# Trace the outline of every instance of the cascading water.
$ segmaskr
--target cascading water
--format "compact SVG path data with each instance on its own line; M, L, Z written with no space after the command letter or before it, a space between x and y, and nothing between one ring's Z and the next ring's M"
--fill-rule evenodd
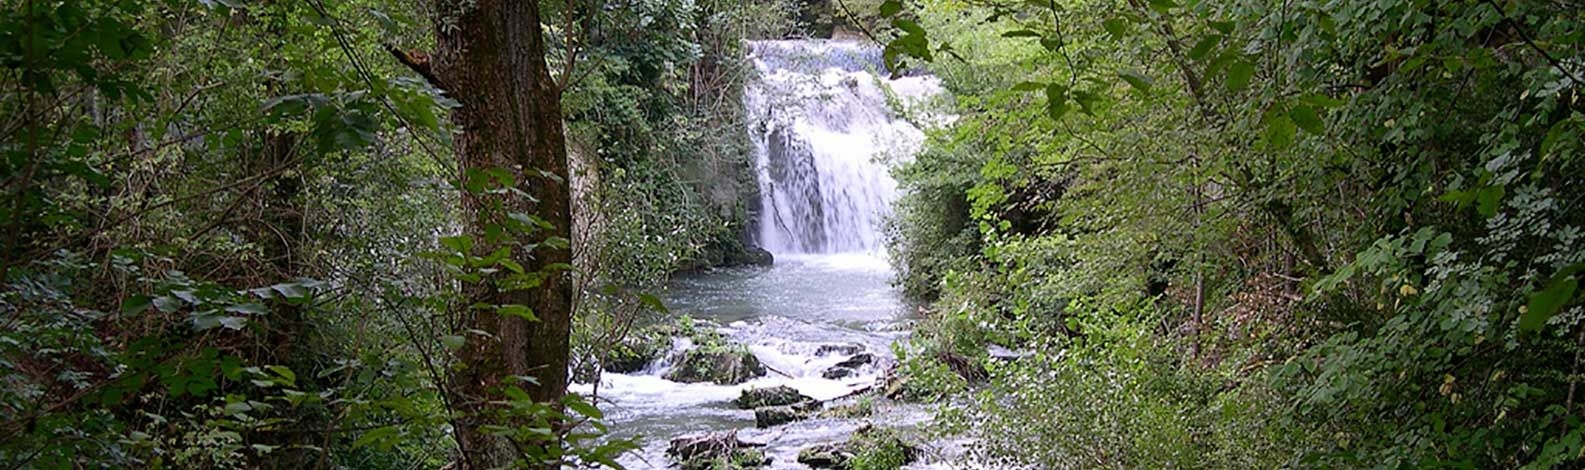
M776 254L874 252L881 247L880 227L896 195L896 182L889 176L888 163L912 155L924 138L920 130L895 114L894 106L939 92L934 78L908 77L886 81L875 72L884 71L879 50L872 45L840 41L801 40L797 41L752 41L752 56L761 78L747 89L745 96L756 153L761 195L757 238L762 247Z
M880 227L898 190L889 173L889 163L912 157L924 138L921 131L897 115L896 107L939 92L934 77L880 78L880 52L872 46L836 41L753 41L751 55L761 75L745 94L754 139L761 194L757 242L778 255L773 267L724 269L678 277L665 294L670 311L685 314L752 353L768 372L741 384L683 383L666 378L697 345L685 338L673 338L671 350L650 361L641 371L603 373L598 384L580 384L573 389L602 397L610 424L620 437L645 437L642 449L621 459L628 468L669 468L673 463L665 452L669 438L710 431L736 430L745 441L763 443L774 469L807 468L796 461L802 448L847 440L866 420L824 415L762 429L756 427L755 411L736 409L731 402L745 389L787 386L818 400L832 400L875 387L895 360L889 345L907 336L908 312L890 282L890 267L880 255ZM917 426L930 416L921 406L878 403L869 420L895 426ZM918 462L909 468L932 468Z

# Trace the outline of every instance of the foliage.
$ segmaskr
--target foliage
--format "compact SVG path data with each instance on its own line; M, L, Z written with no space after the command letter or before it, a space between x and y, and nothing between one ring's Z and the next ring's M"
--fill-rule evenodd
M456 350L491 333L456 329L459 291L503 279L513 289L534 283L509 252L474 252L500 233L458 233L462 191L500 191L511 170L457 173L450 139L459 132L444 118L457 104L390 55L429 47L442 22L418 3L375 0L267 2L117 0L76 2L6 2L0 25L0 188L0 325L0 463L17 467L354 468L438 467L455 459L452 424L463 415L444 393ZM665 308L644 294L707 245L734 239L745 215L736 192L712 194L710 180L745 180L740 111L731 92L708 96L692 86L707 61L720 61L724 83L743 80L742 37L768 34L786 19L728 3L655 1L632 7L593 3L573 12L545 3L552 63L576 71L566 108L589 153L610 163L587 191L612 227L590 237L604 262L585 265L590 312ZM522 424L493 430L527 445L523 462L561 461L606 466L630 443L604 440L593 398L570 396L562 403L525 402L504 386L495 397L503 421ZM591 322L578 347L618 335L615 322ZM522 305L463 306L500 314L533 317ZM532 230L533 214L518 214L504 230ZM575 424L547 435L547 423Z
M993 422L992 456L1040 466L1554 467L1578 456L1577 417L1579 228L1579 160L1580 11L1542 2L1443 1L1309 2L965 2L942 0L882 5L891 63L927 63L955 96L956 122L932 132L926 150L897 176L908 191L891 234L906 291L935 298L933 318L924 324L903 370L928 376L942 349L977 356L993 373L967 416ZM1033 353L1002 366L983 354L991 344Z

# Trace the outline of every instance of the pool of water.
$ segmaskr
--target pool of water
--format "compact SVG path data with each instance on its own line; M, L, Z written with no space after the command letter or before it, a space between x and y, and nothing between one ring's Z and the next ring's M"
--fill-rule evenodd
M672 314L713 322L734 341L744 344L773 372L736 386L674 383L661 378L669 366L664 360L637 374L604 374L599 384L578 385L576 391L599 394L614 434L639 438L643 449L624 458L622 463L632 469L665 468L673 463L663 454L671 438L689 433L738 429L742 440L766 443L775 468L807 468L795 462L799 449L814 444L846 440L865 420L816 418L767 429L755 429L752 411L736 409L731 402L746 388L787 385L820 400L842 396L877 383L895 360L889 345L907 336L911 311L891 283L892 272L884 259L872 254L838 254L830 255L783 255L773 267L728 269L676 278L664 295ZM850 345L879 359L853 376L833 380L821 377L823 372L852 355L845 352L816 354L825 345ZM923 407L888 404L866 420L887 426L911 426L926 421L931 414Z

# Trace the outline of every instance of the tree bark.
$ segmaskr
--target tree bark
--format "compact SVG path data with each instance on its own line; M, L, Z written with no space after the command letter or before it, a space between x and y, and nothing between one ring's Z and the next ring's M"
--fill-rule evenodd
M494 282L474 283L465 288L466 304L460 308L461 332L477 328L495 337L467 334L448 388L453 406L463 415L455 424L464 466L476 469L510 466L520 454L512 442L481 432L481 425L513 425L514 420L499 416L491 401L501 399L500 390L509 385L521 387L534 401L558 403L567 385L572 291L569 267L571 216L568 167L559 90L548 71L537 2L510 0L436 0L438 49L434 59L435 73L447 86L449 95L461 104L451 117L461 131L454 143L464 180L480 170L507 170L521 194L506 192L463 192L463 205L470 234L480 237L477 250L486 254L502 246L512 248L512 258L532 273L544 273L541 284L531 288L504 287ZM511 225L508 216L514 213L530 215L546 221L551 228L520 232L507 230L500 236L488 235ZM527 305L539 319L533 322L470 305ZM509 383L511 377L530 377L533 382Z

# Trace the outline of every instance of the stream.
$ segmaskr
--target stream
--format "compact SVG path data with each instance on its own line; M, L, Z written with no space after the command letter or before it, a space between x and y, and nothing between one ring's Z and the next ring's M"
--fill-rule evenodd
M671 365L665 358L634 374L605 373L598 385L581 385L581 392L597 392L606 403L607 421L618 437L639 437L643 448L621 460L629 468L666 468L674 463L664 455L669 439L686 434L737 429L744 441L765 443L774 468L808 468L796 462L798 452L809 445L844 441L865 422L905 428L928 422L932 415L924 406L881 402L872 416L860 419L815 418L757 430L752 411L736 409L731 402L745 389L786 385L822 401L879 383L896 359L890 345L908 336L911 311L891 283L893 273L884 256L882 225L898 195L890 166L916 152L925 136L898 113L899 107L940 94L939 84L932 76L885 80L879 50L870 44L829 40L751 41L751 57L760 75L745 91L761 197L752 204L758 219L750 239L776 256L773 266L720 269L677 277L663 296L673 314L706 321L737 343L744 344L772 372L742 384L678 383L661 378ZM843 377L827 378L829 369L860 354L875 358ZM690 345L679 339L671 356Z

